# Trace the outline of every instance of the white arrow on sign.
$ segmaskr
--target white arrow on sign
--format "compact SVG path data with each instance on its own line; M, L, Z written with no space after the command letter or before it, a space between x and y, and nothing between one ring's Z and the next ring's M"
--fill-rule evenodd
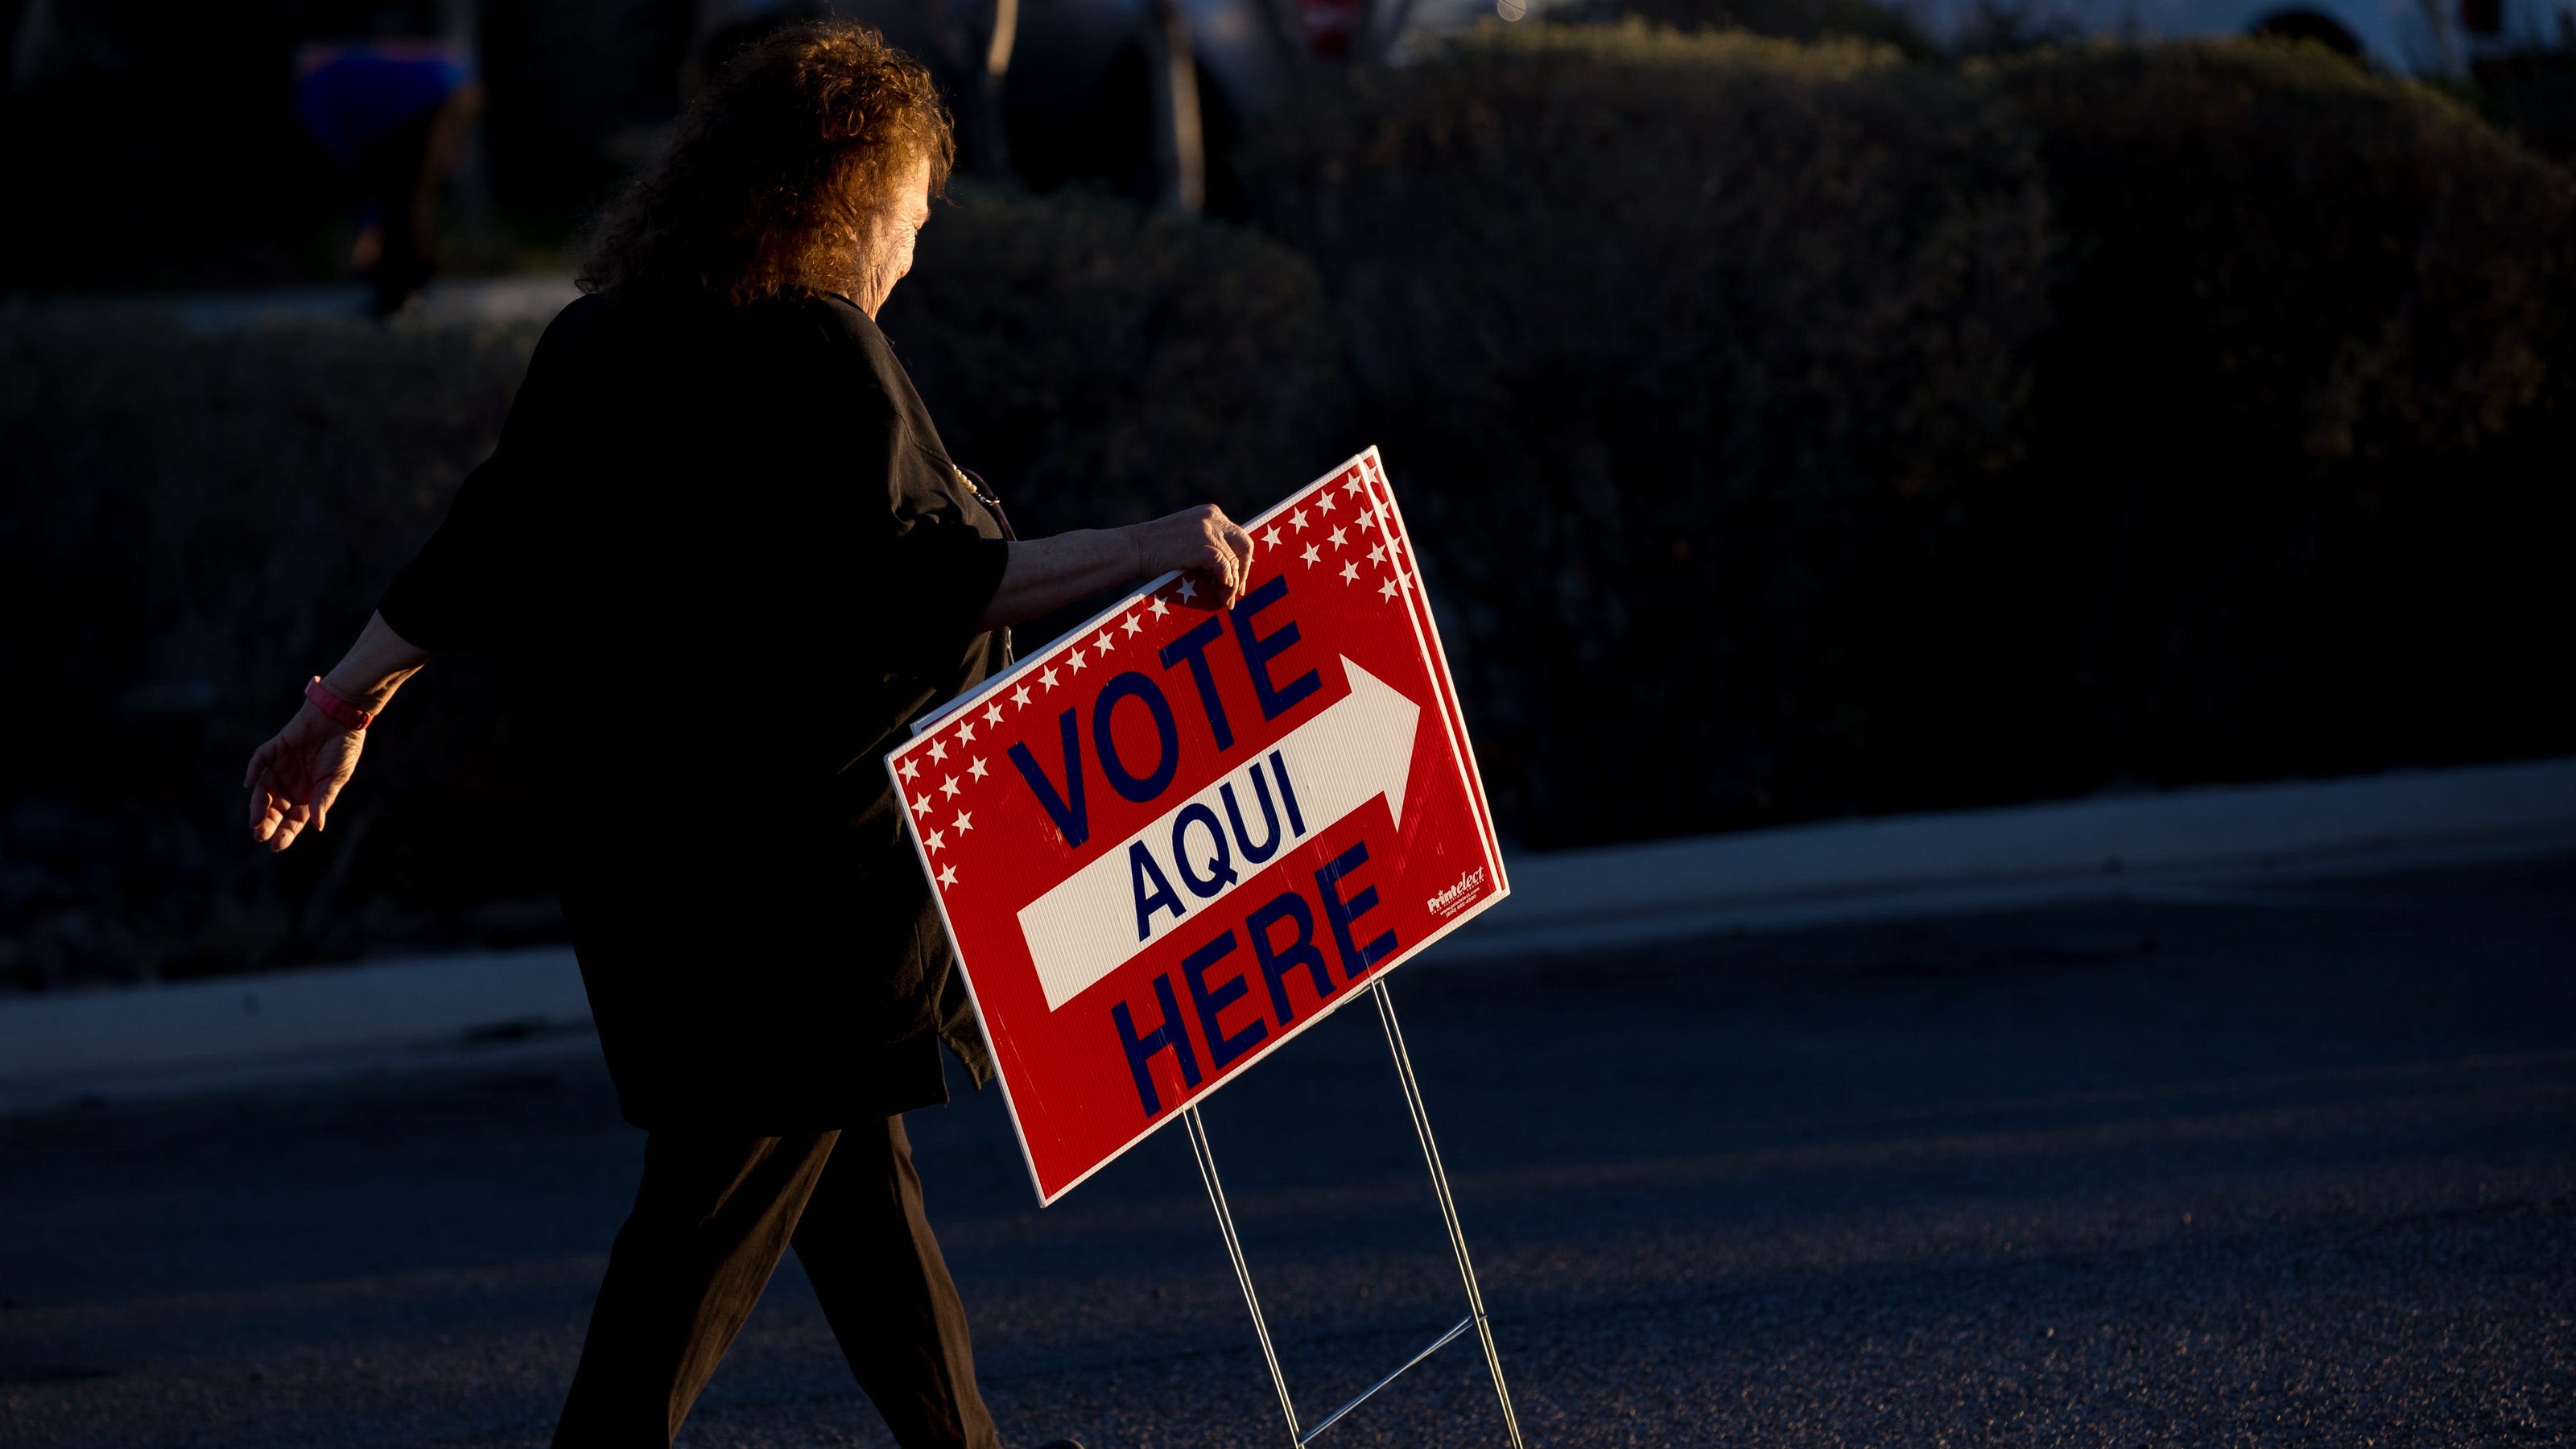
M1225 896L1269 862L1382 794L1400 824L1420 706L1342 656L1350 693L1273 746L1183 802L1022 909L1018 917L1051 1011L1059 1007ZM1169 886L1176 911L1154 904L1139 933L1141 852Z

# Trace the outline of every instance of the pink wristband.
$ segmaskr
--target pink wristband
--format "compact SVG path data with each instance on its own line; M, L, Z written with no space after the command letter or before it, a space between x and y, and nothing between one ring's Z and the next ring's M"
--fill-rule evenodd
M363 731L373 723L374 714L349 704L325 687L317 674L309 682L304 692L305 698L329 719L352 731Z

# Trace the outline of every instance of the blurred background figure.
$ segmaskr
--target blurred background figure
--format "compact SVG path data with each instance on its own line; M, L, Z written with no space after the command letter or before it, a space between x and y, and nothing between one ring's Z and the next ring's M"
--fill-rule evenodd
M350 256L351 267L372 282L372 307L377 316L392 314L413 296L434 270L431 239L441 184L455 168L482 96L469 49L448 39L378 39L306 43L296 53L294 107L297 120L355 184L361 226Z

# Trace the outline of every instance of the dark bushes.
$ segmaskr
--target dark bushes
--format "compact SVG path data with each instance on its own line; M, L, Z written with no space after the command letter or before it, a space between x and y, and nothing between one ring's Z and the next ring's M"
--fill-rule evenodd
M1351 350L1441 592L1466 626L1451 638L1500 818L1534 845L1639 837L1854 809L1880 721L1862 716L1879 618L1916 607L1905 582L1948 547L1962 500L2018 460L2053 254L2047 200L2026 134L1992 94L1856 44L1803 47L1735 35L1675 36L1631 28L1506 33L1462 47L1436 65L1367 77L1313 98L1257 160L1286 230L1314 251L1336 291Z
M0 913L0 983L173 973L274 960L357 955L378 939L442 940L463 928L431 917L541 885L529 868L531 812L495 780L489 672L442 669L370 745L361 809L336 818L323 850L271 861L248 841L239 774L248 750L287 716L307 675L328 667L365 619L378 589L432 523L464 469L490 447L535 330L381 332L353 321L194 337L166 324L19 314L0 331L0 589L0 663L18 701L0 846L9 866ZM414 895L408 864L430 865Z
M2068 784L2123 771L2155 782L2331 771L2570 748L2576 720L2527 667L2571 619L2550 544L2570 520L2568 446L2576 441L2576 183L2434 91L2365 74L2319 49L2230 44L2079 51L2009 62L1993 78L2031 122L2075 259L2041 350L2033 467L1975 525L1990 579L2057 606L2006 656L2028 707L2078 733Z
M1541 847L1868 811L2042 798L2119 785L2364 769L2576 750L2576 717L2554 687L2575 612L2558 554L2576 521L2576 184L2440 97L2292 49L2219 45L2045 53L1960 72L1905 65L1886 48L1528 28L1307 98L1246 160L1281 229L1321 266L1234 230L970 195L939 218L885 320L961 458L991 474L1030 531L1134 518L1199 497L1255 506L1367 439L1382 440L1426 552L1502 826ZM264 964L545 931L539 812L499 763L529 726L492 711L493 672L446 661L406 693L322 847L269 861L240 838L239 762L347 636L493 433L534 333L316 327L217 338L100 328L63 313L0 319L0 636L21 709L0 853L0 982Z
M0 317L0 606L0 662L19 707L0 797L0 988L229 969L556 934L542 805L523 772L568 743L558 730L496 708L504 675L491 661L442 660L402 694L325 835L274 859L248 843L239 773L250 749L290 712L305 678L335 660L467 469L489 450L538 330L320 323L214 336L60 310ZM980 198L942 215L925 236L919 270L885 318L961 459L991 472L1026 528L1126 515L1186 496L1236 497L1320 470L1350 438L1327 315L1310 270L1277 245L1231 230Z
M1912 59L1932 56L1935 48L1909 14L1880 0L1588 0L1582 5L1549 11L1550 20L1593 24L1631 19L1656 27L1682 31L1740 31L1751 35L1808 42L1839 39L1890 45Z
M882 319L956 455L1000 488L1019 528L1033 533L1136 520L1212 498L1234 505L1262 504L1352 452L1350 400L1332 317L1311 267L1274 243L1235 228L1155 217L1109 201L1036 203L963 188L926 231L917 268L888 302Z
M2569 293L2569 183L2449 102L2313 52L2243 45L2081 50L1955 74L1895 66L1886 53L1629 30L1488 35L1427 66L1318 93L1257 158L1286 232L1314 251L1335 289L1368 398L1460 622L1461 669L1504 821L1534 844L1567 844L1856 811L2032 798L2100 787L2463 759L2576 745L2576 721L2504 662L2543 649L2569 618L2537 544L2564 523Z
M2555 46L2480 62L2471 89L2483 114L2538 153L2565 167L2576 168L2576 16L2569 16Z

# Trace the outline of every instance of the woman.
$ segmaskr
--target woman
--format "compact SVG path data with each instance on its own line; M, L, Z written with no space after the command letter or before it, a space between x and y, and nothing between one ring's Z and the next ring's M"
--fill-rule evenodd
M952 156L951 134L927 73L860 26L824 22L783 32L744 54L693 106L669 155L603 221L579 299L547 328L492 456L467 478L441 527L395 579L356 644L249 764L251 834L277 851L326 822L376 715L436 651L484 649L523 660L538 717L563 733L548 767L566 825L563 897L622 1113L648 1133L643 1183L613 1251L555 1442L565 1445L667 1444L791 1241L857 1376L904 1446L996 1446L975 1384L964 1317L924 1212L899 1114L947 1100L937 1050L944 1039L981 1083L992 1071L880 763L909 721L1007 662L1007 625L1153 572L1190 569L1219 601L1240 594L1252 541L1213 506L1122 529L1012 540L995 503L953 464L873 316L902 276Z

